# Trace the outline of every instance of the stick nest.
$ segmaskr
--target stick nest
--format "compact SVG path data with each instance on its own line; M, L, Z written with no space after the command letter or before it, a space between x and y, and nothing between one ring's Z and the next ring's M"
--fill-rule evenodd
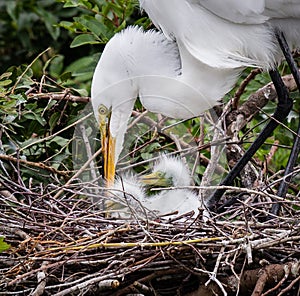
M105 213L88 198L81 194L82 187L71 186L65 189L52 187L31 189L23 188L21 200L7 191L1 191L0 200L0 228L6 241L11 247L0 254L1 270L0 295L125 295L129 294L150 295L188 295L190 291L198 289L198 295L212 295L212 290L222 295L230 291L236 295L238 289L246 295L258 285L258 273L264 270L276 270L277 276L293 280L299 276L300 234L299 218L295 209L300 208L300 202L291 200L282 203L286 215L269 221L264 218L270 207L266 197L260 193L247 195L221 213L212 215L206 222L202 222L201 213L197 219L191 218L192 212L170 221L167 217L152 219L121 219L105 218ZM60 197L53 198L58 191L64 190ZM264 284L269 284L269 280L265 279Z

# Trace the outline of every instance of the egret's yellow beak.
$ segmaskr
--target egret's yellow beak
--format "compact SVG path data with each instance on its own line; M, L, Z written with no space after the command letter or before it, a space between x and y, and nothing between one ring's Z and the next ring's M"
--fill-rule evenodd
M115 145L116 141L114 137L111 135L109 127L110 125L110 112L108 112L107 108L100 104L99 111L99 125L101 137L102 151L103 163L104 177L107 183L106 182L107 187L111 187L114 183L115 171Z
M146 175L145 175L140 178L142 183L149 186L164 187L168 187L172 186L172 179L166 177L165 175L166 174L159 171Z

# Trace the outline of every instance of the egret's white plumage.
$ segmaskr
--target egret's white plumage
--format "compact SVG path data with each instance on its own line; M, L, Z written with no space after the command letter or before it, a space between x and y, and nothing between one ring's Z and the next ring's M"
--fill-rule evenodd
M284 34L289 44L294 47L300 45L300 0L158 0L140 0L141 7L146 11L154 23L164 34L152 31L146 32L136 27L131 27L116 35L108 42L95 71L92 84L92 102L95 114L102 126L109 125L107 129L111 138L105 153L113 156L106 166L110 168L106 174L111 180L122 146L126 127L136 98L140 97L142 104L146 109L179 119L190 118L198 115L216 104L233 86L242 70L249 66L262 68L268 70L274 67L281 57L281 52L275 36L275 30L280 29ZM111 118L106 122L98 116L101 112ZM99 106L106 109L99 112Z
M279 27L283 32L291 45L296 46L300 44L300 34L299 30L300 20L300 1L270 0L248 0L244 1L236 0L172 0L172 7L169 0L140 0L140 3L156 26L162 30L170 39L174 38L178 44L182 59L187 52L197 60L216 68L232 68L252 66L267 69L272 68L281 55L274 33L274 28Z
M169 117L185 119L194 117L199 115L216 104L223 94L230 90L239 71L230 78L233 70L221 69L216 72L210 67L197 61L192 61L193 65L184 67L175 41L168 40L161 32L149 31L145 32L137 27L129 27L120 33L116 34L108 43L95 70L92 85L92 102L95 115L99 120L99 107L104 106L109 117L109 132L116 141L114 158L115 164L122 149L124 136L136 97L139 97L144 107L153 113L160 113ZM213 82L214 86L209 85Z

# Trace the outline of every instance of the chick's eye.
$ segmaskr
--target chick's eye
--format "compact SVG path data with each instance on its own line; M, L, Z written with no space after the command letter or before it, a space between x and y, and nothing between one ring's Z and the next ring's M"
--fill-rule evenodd
M160 172L158 172L157 175L159 178L163 178L164 177L164 173Z
M103 105L100 105L98 109L99 115L106 115L108 112L107 108Z

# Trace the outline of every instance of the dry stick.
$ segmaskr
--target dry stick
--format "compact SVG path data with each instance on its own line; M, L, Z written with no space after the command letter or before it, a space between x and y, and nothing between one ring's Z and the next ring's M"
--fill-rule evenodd
M14 163L19 163L23 165L37 168L41 169L66 177L68 177L70 172L66 171L61 171L54 168L50 166L48 166L41 162L34 162L28 161L24 159L16 158L10 155L8 155L0 154L0 158L1 160L10 161Z
M51 290L57 288L60 290L63 288L71 286L73 286L82 282L84 282L94 277L96 275L94 274L89 274L87 275L82 277L77 278L71 282L64 282L60 284L53 286L49 286L48 285L47 290ZM107 259L99 260L99 263L102 265L114 260L118 255L113 255L115 256L108 257ZM88 265L92 265L94 263L90 260L88 260L87 263ZM73 259L74 262L72 263L81 263L83 262L79 262L78 259ZM72 261L69 259L62 264L69 263ZM124 255L125 251L120 254L120 256ZM108 275L108 279L113 277L109 276ZM62 265L61 261L60 264ZM99 272L96 273L99 274Z
M143 293L143 295L147 295L152 294L150 295L155 295L154 291L152 289L145 285L140 283L139 281L135 281L133 284L133 287L137 289L140 293Z
M38 274L37 272L38 285L31 295L34 296L39 296L43 294L45 289L46 283L46 275L45 271L44 271L49 263L48 261L43 261L40 268ZM4 229L9 230L13 233L15 233L25 240L31 240L32 238L22 230L8 227L4 227ZM38 243L35 243L35 246L33 247L39 251L43 251L44 249L45 248ZM8 283L9 286L12 283Z
M264 162L263 167L261 174L262 176L267 173L269 163L271 162L275 154L278 149L279 140L275 140L269 152L266 157Z
M159 132L167 137L168 137L174 141L174 135L170 134L172 133L166 130L172 127L181 123L182 122L178 122L171 125L167 127L163 128L155 121L149 117L145 116L146 112L140 113L136 111L133 111L132 114L138 118L135 120L141 121L147 125L151 127L156 127ZM200 145L199 143L198 148L198 150L196 147L192 147L192 146L179 139L176 145L178 144L184 148L173 153L176 154L181 153L184 157L184 152L188 151L189 149L192 150L199 151L210 147L216 145L220 144L225 142L225 138L217 141L212 141L211 143ZM210 161L209 159L200 153L198 153L200 159L205 165L205 166L209 165ZM222 167L218 165L217 165L215 169L215 171L221 174L221 173L225 173L227 171ZM144 161L145 163L151 161L151 159ZM133 123L132 122L129 127L133 127ZM138 163L142 165L142 162ZM131 167L130 166L126 168L126 169ZM137 165L139 164L133 164L135 165L133 166Z
M227 255L225 261L226 264L230 266L231 271L233 275L237 281L236 296L240 295L239 294L240 286L240 282L241 282L240 278L234 269L236 262L236 261L238 254L238 250L235 250L233 258L231 262L230 263L228 259L230 254ZM244 265L245 263L246 259L245 261L244 259Z
M112 273L107 275L95 277L91 279L73 286L69 288L54 294L52 295L55 296L61 296L73 294L75 292L79 292L91 285L98 284L98 285L102 282L100 281L109 280L109 278L114 278L116 274ZM129 272L130 271L126 272L129 273Z
M86 246L80 246L60 247L56 248L56 247L47 249L50 251L61 250L67 251L74 250L80 250L85 249L83 250L98 248L104 248L108 249L121 248L121 249L126 248L132 248L139 247L143 249L146 248L160 247L175 246L182 246L191 244L195 244L209 242L220 241L224 240L224 237L208 237L206 238L201 238L188 240L178 241L171 241L151 242L153 243L145 242L133 242L127 243L123 242L117 243L108 243L102 242L98 243L90 244Z
M244 104L243 104L236 110L231 111L226 117L227 126L228 126L227 135L234 134L235 130L232 130L231 124L236 121L238 116L240 116L239 123L236 127L240 131L252 118L254 116L270 101L273 101L277 99L277 94L274 87L272 81L265 86L261 88L256 92L250 96ZM297 87L292 75L291 74L284 76L283 75L282 79L287 88L290 92L295 91Z
M282 296L283 295L291 289L292 289L293 286L299 281L300 281L300 276L297 277L297 278L290 283L290 285L289 285L278 294L278 296Z
M256 277L259 276L254 289L252 293L252 296L261 296L263 292L263 290L266 284L270 281L274 282L277 277L281 277L284 278L288 271L288 274L294 277L299 274L299 262L288 262L290 263L282 264L275 264L266 266L258 271ZM277 295L282 295L286 292L291 289L295 282L297 282L300 278L300 277L298 277L285 289L281 291L282 292Z
M283 177L279 178L268 185L265 189L270 188L273 186L274 186L279 183L284 179L290 176L295 175L295 176L300 173L300 166L298 166L294 168L293 172L290 173ZM278 172L271 177L270 176L269 181L273 178L273 179L279 175L279 174L283 173L283 170L282 170ZM299 186L295 185L296 186L291 186L291 190L292 189L296 192L300 191L299 190Z
M288 265L285 265L284 267L284 271L285 273L283 278L279 281L277 285L276 285L272 288L270 289L266 292L262 294L262 296L266 296L271 293L279 289L279 287L283 285L283 284L288 278L290 273L290 269Z
M38 140L29 144L26 146L19 149L19 153L20 152L36 144L42 143L42 142L53 139L55 137L61 133L76 125L81 122L82 122L88 118L93 114L91 113L90 113L71 124L57 132L44 138ZM13 155L16 153L12 154Z
M221 261L222 258L224 254L225 248L226 247L222 247L217 258L216 263L214 269L212 273L210 273L209 279L205 284L205 286L208 286L211 281L214 281L216 283L223 293L224 296L227 296L227 293L224 287L221 282L217 279L217 274Z
M113 290L118 288L120 284L121 283L117 280L105 280L100 282L99 282L98 286L99 290L98 289L99 293L101 291L106 291L108 289L113 289Z
M96 170L95 171L96 166L95 162L93 159L93 155L89 140L87 135L86 132L85 126L82 124L80 124L80 128L83 139L86 149L87 157L90 159L92 159L89 164L91 173L92 179L95 180L98 178ZM99 191L97 187L96 190L96 194L100 192Z
M231 136L233 139L237 138L238 133L268 102L276 99L277 95L273 83L269 83L250 96L247 101L243 104L237 109L232 111L226 116L227 128L227 135ZM282 78L285 84L289 91L293 91L297 89L296 84L291 74L283 77ZM236 149L240 149L239 146L231 145L228 150L233 152L228 153L229 162L236 163L238 158L237 156ZM245 187L248 187L247 183ZM258 176L257 172L255 175Z
M56 268L64 264L68 259L66 261L62 261L60 260L59 262L53 263L47 265L43 265L40 267L34 270L31 270L21 275L20 275L16 278L15 279L8 282L8 286L12 286L17 284L23 280L27 279L29 277L33 274L37 272L42 272L45 270L56 267ZM113 277L114 276L106 275L106 278L104 275L103 280L109 278ZM48 287L45 289L49 289L52 287ZM76 286L80 286L81 285L80 283ZM23 232L19 230L17 230L20 232ZM91 277L91 275L87 276L90 277ZM69 283L66 285L70 285ZM80 281L79 279L77 282ZM89 281L88 279L87 283ZM65 295L64 293L63 295Z
M39 271L37 274L37 280L38 284L36 288L30 295L31 296L40 296L44 294L46 285L46 275L44 271ZM42 267L44 264L44 266L48 264L47 260L42 263Z
M81 173L87 169L92 161L102 152L102 148L100 148L93 154L91 158L89 158L83 166L67 181L56 194L53 198L56 199L64 192L64 188L67 188Z
M44 54L51 49L50 47L48 48L42 52L27 66L25 70L18 78L11 91L11 95L12 93L13 95L16 88L20 82L21 80L28 70L29 70L36 60L37 60Z
M73 102L77 102L88 103L90 102L90 98L88 97L82 97L73 95L69 93L66 94L65 92L61 92L57 93L40 93L34 94L36 93L31 93L27 95L28 98L32 98L56 100L58 101L65 100Z
M201 186L207 186L212 182L213 176L213 175L216 171L216 167L220 166L219 165L219 162L223 148L221 145L216 145L211 147L211 158L203 175L201 182ZM230 105L231 104L227 104L224 109L223 114L218 120L215 126L214 130L215 130L212 142L216 142L224 138L224 133L223 126L225 113L226 115L229 109ZM205 195L207 197L209 197L213 195L207 193L211 190L208 188L204 190L199 189L199 193L200 199L205 201L205 204L209 203L209 200L205 199Z
M156 271L140 279L139 278L139 282L149 282L153 279L157 278L157 277L166 275L166 270L161 270L163 271ZM128 295L126 294L130 295L130 291L131 293L134 287L134 283L130 285L117 292L113 294L113 296ZM168 270L168 275L178 273L178 269L170 269L172 270Z
M252 264L253 262L253 258L251 245L251 241L249 240L249 236L246 236L246 240L244 249L245 249L247 257L248 263L248 264ZM247 209L244 205L243 208L243 209L245 224L247 232L252 233L247 216Z
M258 74L262 73L262 70L260 69L253 69L248 76L244 79L235 93L232 102L232 106L235 111L238 107L238 103L241 96L244 92L247 86Z
M200 123L199 130L200 128L199 137L199 141L197 147L202 146L204 143L204 136L205 138L204 129L204 115L200 115L199 117ZM200 159L201 155L199 151L196 153L196 157L193 168L192 169L191 175L194 176L198 165L200 163ZM209 162L208 163L209 165Z
M290 277L295 277L299 271L299 262L291 262L284 264L271 264L267 266L245 271L241 273L241 288L248 289L252 286L253 290L258 280L259 274L262 273L262 269L265 269L268 275L267 284L277 281L278 277L283 277L285 273L284 269L285 269L286 264L290 269L296 272L292 275L290 272ZM236 283L235 278L232 274L231 276L227 276L221 277L221 281L226 281L228 284L228 290L233 291L236 287ZM254 296L262 295L258 293ZM262 294L262 292L260 286L260 290ZM235 295L240 295L239 293Z
M145 111L141 113L140 113L136 111L132 111L132 116L133 114L136 118L128 125L127 129L129 129L133 127L140 121L145 117L148 112L147 110ZM154 126L157 125L156 121ZM153 122L155 121L151 122L151 123L155 123Z

